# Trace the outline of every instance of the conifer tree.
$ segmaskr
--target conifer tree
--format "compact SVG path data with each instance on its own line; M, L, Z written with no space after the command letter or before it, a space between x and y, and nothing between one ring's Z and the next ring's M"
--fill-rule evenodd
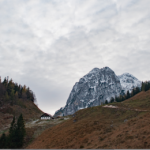
M141 90L144 91L145 91L145 83L142 82L142 85Z
M9 130L9 139L8 137L9 148L21 148L23 145L25 133L25 127L23 118L22 114L21 114L18 119L17 122L17 124L15 124L15 115L13 118L13 122L12 120L11 126Z
M145 91L149 90L148 83L149 82L145 82Z
M108 101L106 99L105 104L108 104Z
M124 98L121 94L120 96L120 102L125 100L124 99Z
M136 94L138 94L140 91L139 87L135 87L137 88L134 90L136 90Z
M119 102L119 99L116 95L115 100L117 102Z
M126 96L126 99L130 98L130 94L128 89Z
M7 148L7 138L5 134L4 132L0 138L0 149L5 148Z
M135 89L133 88L131 93L131 97L133 97L135 94Z
M11 124L11 128L10 126L8 139L9 148L17 148L16 145L16 126L15 121L15 117L14 115L13 120Z
M17 124L16 132L18 140L17 145L17 147L22 147L24 139L25 133L25 127L23 118L22 114L21 114L18 119Z
M14 130L15 122L15 116L14 116L12 121L11 124L9 131L9 135L12 134L13 130Z
M112 96L110 102L111 103L115 102L114 101L114 98Z
M6 88L8 83L7 82L7 81L6 77L5 77L3 82L2 83Z
M148 87L148 91L150 88L150 82L148 82L148 86L147 84Z

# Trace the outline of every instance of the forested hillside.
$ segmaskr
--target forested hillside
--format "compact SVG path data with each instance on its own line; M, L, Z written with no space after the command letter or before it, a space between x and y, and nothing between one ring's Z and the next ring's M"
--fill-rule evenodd
M6 129L9 127L14 115L17 117L22 113L25 121L28 121L39 118L42 113L43 113L35 104L36 99L34 94L32 90L30 90L30 88L25 85L23 85L23 86L17 83L13 82L13 80L12 79L4 78L4 82L0 80L0 134Z
M35 100L35 95L33 93L28 86L27 88L26 85L23 86L17 83L14 83L12 79L8 80L8 77L7 79L5 78L3 82L0 82L0 106L3 106L3 104L8 103L13 106L15 104L17 104L18 99L27 100L31 100L29 101L35 102L36 98Z

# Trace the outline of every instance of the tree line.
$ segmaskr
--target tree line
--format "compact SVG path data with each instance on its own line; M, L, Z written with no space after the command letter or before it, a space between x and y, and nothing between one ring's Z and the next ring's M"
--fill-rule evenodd
M19 84L19 86L16 82L15 84L11 78L9 81L8 77L6 78L5 76L4 81L1 82L0 80L0 101L7 102L9 101L11 105L13 105L17 99L28 100L33 101L31 102L35 102L36 100L34 93L31 91L29 87L26 87L26 85L23 86Z
M142 82L141 90L144 91L146 91L150 89L150 82L149 82L145 81L147 82Z
M142 91L146 91L150 89L150 82L149 82L145 81L147 82L142 82L141 87L142 88L137 87L132 89L131 93L130 94L129 89L126 94L118 96L117 98L117 95L114 99L113 96L110 101L110 103L117 102L121 102L130 98ZM105 104L108 104L108 102L106 99Z
M0 149L5 148L5 149L8 148L21 148L23 145L25 133L26 133L24 124L24 120L22 114L21 114L18 119L16 123L15 120L15 115L13 118L13 122L12 120L11 127L9 129L9 133L7 136L4 132L0 138Z

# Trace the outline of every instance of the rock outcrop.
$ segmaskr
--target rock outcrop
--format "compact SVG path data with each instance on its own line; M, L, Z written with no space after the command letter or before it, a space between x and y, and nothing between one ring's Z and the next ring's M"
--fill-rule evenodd
M137 87L141 87L141 81L140 81L132 75L128 73L125 73L119 76L116 75L113 70L112 71L109 67L105 67L101 69L95 68L92 70L87 74L80 79L79 82L76 82L72 89L66 104L65 107L61 107L60 109L56 111L54 116L60 115L59 116L65 115L63 116L74 114L76 111L89 107L101 105L103 102L104 104L106 100L109 102L111 98L117 96L127 94L125 93L129 90L131 92L133 88Z
M113 70L112 71L109 67L105 67L101 69L97 68L96 67L78 81L80 82L76 82L70 94L65 107L57 111L54 116L58 115L56 114L63 115L69 115L73 114L78 110L83 109L88 107L100 105L106 101L110 101L111 97L119 96L122 92L122 89L119 78L116 75Z

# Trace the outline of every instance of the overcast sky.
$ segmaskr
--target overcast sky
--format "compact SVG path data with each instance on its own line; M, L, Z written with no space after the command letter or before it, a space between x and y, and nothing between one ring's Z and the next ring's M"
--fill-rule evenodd
M0 74L3 80L7 76L13 79L13 81L30 87L36 96L39 108L45 112L53 114L56 110L65 105L73 86L82 77L95 67L102 68L106 66L110 67L118 76L126 72L130 73L142 81L150 79L150 7L150 0L0 0Z

